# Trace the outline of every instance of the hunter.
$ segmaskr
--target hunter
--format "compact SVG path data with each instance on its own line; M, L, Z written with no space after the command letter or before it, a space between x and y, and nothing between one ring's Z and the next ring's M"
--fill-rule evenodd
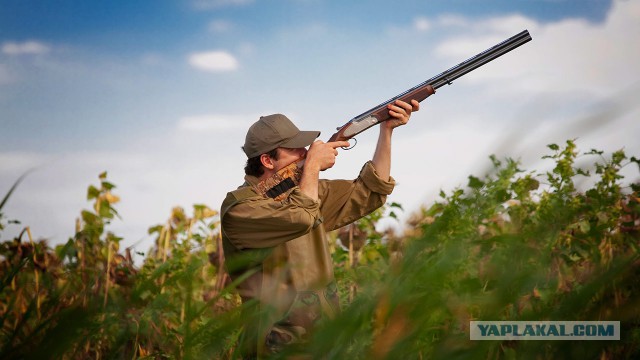
M383 205L394 187L396 181L390 176L392 135L395 128L407 124L413 111L419 111L419 103L413 99L410 103L398 100L388 106L392 119L381 123L376 148L371 160L366 162L355 180L320 180L320 172L334 166L339 148L350 146L348 141L325 142L316 140L320 133L316 131L301 131L286 116L279 114L263 116L249 128L242 149L247 157L244 182L239 188L228 193L221 207L222 238L227 270L233 280L241 279L237 289L248 311L239 346L243 358L252 358L277 353L290 346L304 346L315 326L322 319L335 317L339 310L339 301L327 239L327 232L347 225L367 215ZM276 193L265 192L265 188L271 188L274 184L278 185Z

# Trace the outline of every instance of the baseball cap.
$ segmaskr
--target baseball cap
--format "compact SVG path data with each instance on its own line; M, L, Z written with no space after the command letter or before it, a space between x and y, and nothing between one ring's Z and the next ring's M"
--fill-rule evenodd
M244 146L242 148L249 159L280 147L291 148L299 148L311 145L320 134L320 131L300 131L285 115L279 114L272 114L274 115L263 116L249 128L246 137Z

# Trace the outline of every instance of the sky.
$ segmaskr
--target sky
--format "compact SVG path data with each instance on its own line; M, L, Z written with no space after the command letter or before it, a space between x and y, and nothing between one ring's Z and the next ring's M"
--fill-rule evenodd
M65 242L74 234L75 220L83 209L90 209L85 190L105 170L121 201L116 206L121 218L113 221L108 230L124 238L122 245L146 253L154 240L146 234L149 227L165 222L175 205L191 211L193 204L205 204L216 210L227 192L242 184L245 157L241 150L247 128L263 114L286 113L301 129L321 131L323 141L352 117L527 28L534 40L443 88L423 102L408 125L394 132L392 175L398 184L388 201L403 204L405 217L436 200L438 193L466 185L468 175L481 176L488 171L490 154L518 159L523 169L542 171L551 164L540 159L549 152L545 145L575 139L582 152L595 148L609 153L623 148L628 156L640 156L638 105L640 90L640 0L399 0L395 1L261 0L190 0L88 1L0 0L0 197L23 173L30 171L2 211L7 219L19 219L21 224L10 224L0 240L7 240L29 225L34 237L46 239L53 245ZM354 178L374 150L377 128L359 135L355 149L340 152L336 166L321 175L327 178ZM630 166L624 169L629 181L638 181L638 169Z

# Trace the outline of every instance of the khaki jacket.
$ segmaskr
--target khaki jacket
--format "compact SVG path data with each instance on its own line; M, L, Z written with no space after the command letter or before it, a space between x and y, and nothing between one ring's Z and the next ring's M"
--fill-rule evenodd
M243 186L227 194L221 208L222 236L227 268L233 280L241 276L249 276L239 284L238 290L244 302L255 299L259 301L263 315L258 335L258 347L262 346L264 338L272 351L278 350L273 343L290 341L289 337L304 338L314 323L323 317L332 317L338 309L338 300L334 282L333 268L326 233L351 223L382 206L396 184L393 178L386 180L379 178L371 162L366 162L356 180L319 180L319 200L315 201L302 193L298 187L291 189L285 200L277 201L260 195L251 188L259 182L256 177L246 176ZM295 309L300 307L306 303L306 314L296 314ZM288 328L284 333L277 328Z

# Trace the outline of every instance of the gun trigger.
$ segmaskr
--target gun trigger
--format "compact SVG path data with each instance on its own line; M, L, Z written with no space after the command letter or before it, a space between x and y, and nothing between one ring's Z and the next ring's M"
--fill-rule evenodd
M357 139L354 137L348 140L352 140L356 142L351 146L347 148L348 147L340 147L344 150L350 150L354 148L357 144Z

